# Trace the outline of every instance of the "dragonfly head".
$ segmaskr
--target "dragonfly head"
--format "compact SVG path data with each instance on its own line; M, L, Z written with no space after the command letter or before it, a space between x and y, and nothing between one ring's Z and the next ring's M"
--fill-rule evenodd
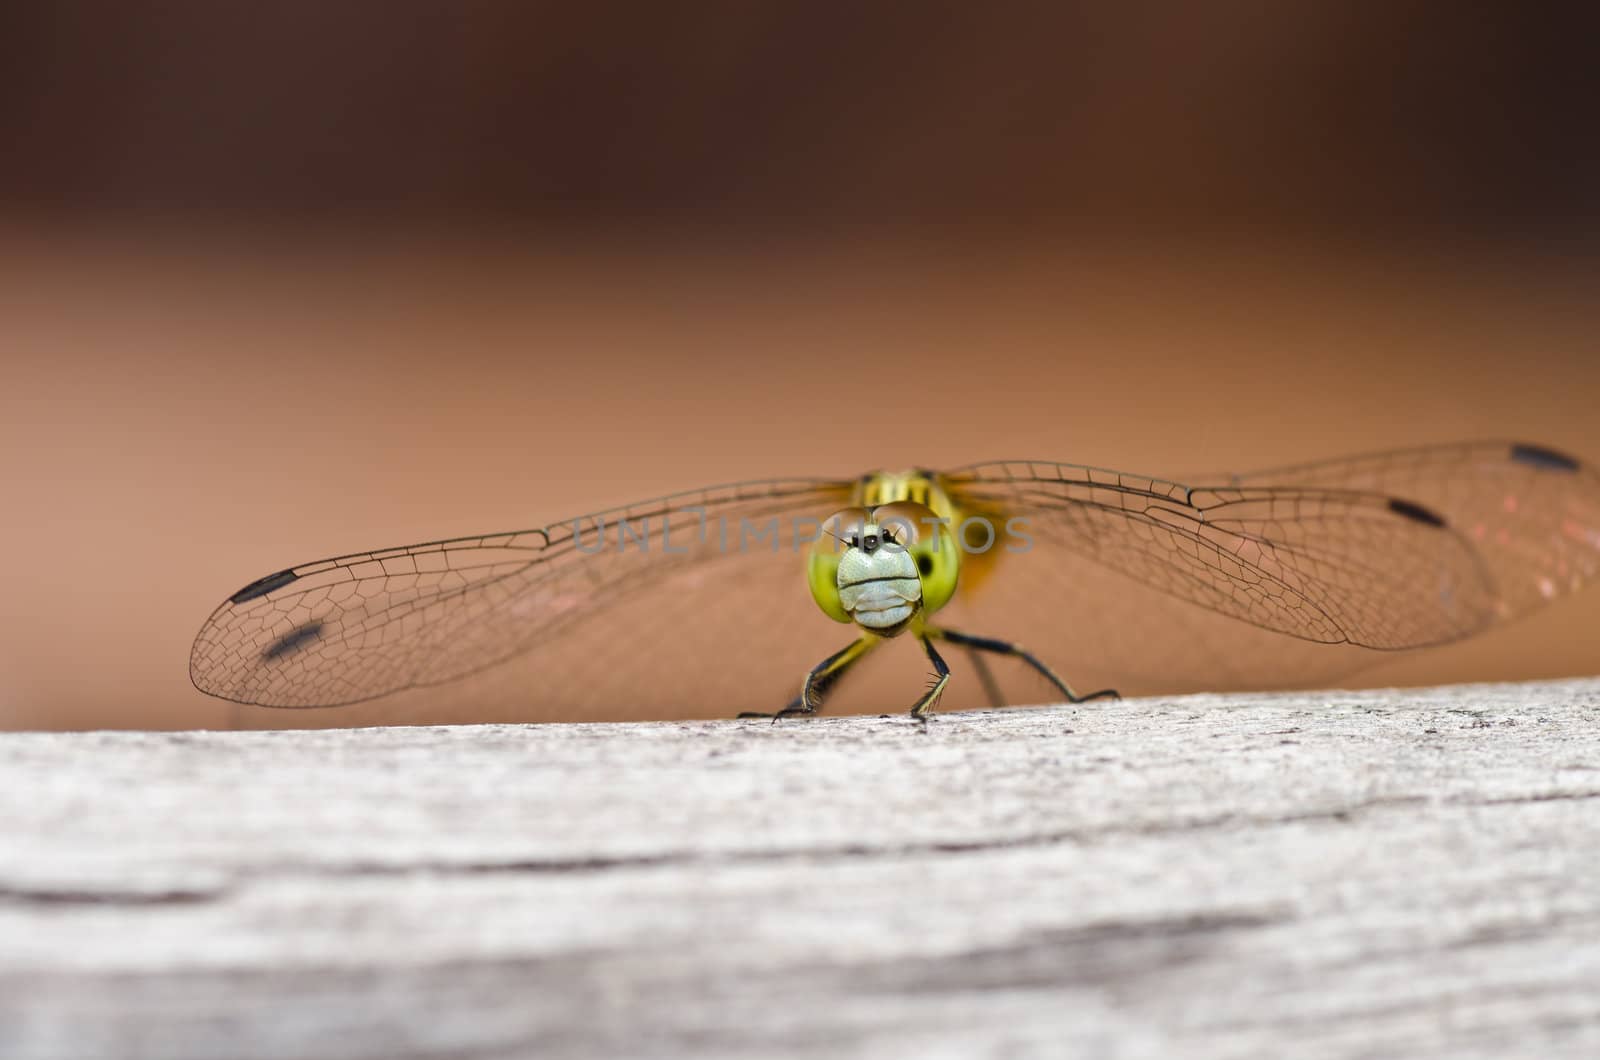
M953 592L959 555L953 537L925 505L900 501L873 509L847 508L831 516L822 524L822 536L813 543L808 561L808 583L819 607L838 622L852 622L880 636L893 636L904 630L919 612L932 611L943 605Z

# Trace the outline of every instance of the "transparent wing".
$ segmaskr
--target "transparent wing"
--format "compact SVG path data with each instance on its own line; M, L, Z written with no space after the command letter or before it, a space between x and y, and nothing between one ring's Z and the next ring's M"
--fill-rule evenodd
M239 703L304 708L354 703L404 690L456 682L522 656L537 655L545 670L522 675L521 701L548 704L556 690L579 696L572 674L588 671L606 649L659 663L679 658L695 638L715 635L724 608L743 609L746 623L757 624L764 606L775 628L787 628L799 602L821 620L804 589L797 521L822 518L848 496L850 484L823 480L776 480L681 493L532 530L451 540L333 558L286 569L249 584L220 605L203 626L191 651L190 674L198 689ZM601 644L581 642L581 630L599 624L607 628ZM636 693L646 686L617 686L617 694ZM798 683L799 668L783 684Z
M981 470L964 481L963 495L983 505L1028 518L1028 532L1178 598L1273 631L1313 641L1395 649L1448 641L1481 628L1493 614L1494 590L1484 565L1468 543L1428 510L1376 494L1301 486L1200 488L1062 465L1006 465ZM995 474L1016 475L1010 482L994 481Z
M1033 547L980 560L946 619L951 626L1018 638L1088 684L1147 690L1245 687L1308 682L1359 668L1377 650L1393 651L1455 640L1522 613L1594 578L1600 565L1600 481L1592 470L1552 450L1505 442L1423 448L1218 479L1216 485L1194 486L1088 467L1019 461L978 465L948 474L949 485L967 506L1000 517L1025 516Z
M1575 591L1600 573L1600 474L1568 455L1546 447L1514 442L1478 442L1415 448L1269 470L1232 477L1239 486L1293 485L1359 491L1406 500L1438 515L1478 555L1494 588L1493 620L1512 620L1562 595Z

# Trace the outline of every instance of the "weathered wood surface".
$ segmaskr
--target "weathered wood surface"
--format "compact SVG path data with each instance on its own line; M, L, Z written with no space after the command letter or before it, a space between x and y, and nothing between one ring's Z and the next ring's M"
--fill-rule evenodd
M487 1057L536 1055L1297 1056L1600 1056L1600 681L1396 692L1178 698L936 717L925 733L899 715L770 725L755 722L235 733L16 734L0 739L0 1057Z

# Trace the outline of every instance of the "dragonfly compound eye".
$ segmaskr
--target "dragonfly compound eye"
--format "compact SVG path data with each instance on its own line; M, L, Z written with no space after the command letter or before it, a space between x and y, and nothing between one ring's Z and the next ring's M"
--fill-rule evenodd
M911 547L928 534L938 521L933 512L925 506L917 503L902 501L878 507L870 515L877 526L881 541L902 548Z

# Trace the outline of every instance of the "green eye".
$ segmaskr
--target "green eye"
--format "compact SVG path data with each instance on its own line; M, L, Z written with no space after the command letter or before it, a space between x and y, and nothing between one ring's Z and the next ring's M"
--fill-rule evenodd
M956 589L959 576L959 546L955 534L941 527L939 533L926 535L912 551L921 577L924 608L928 612L936 611L948 602Z
M814 599L822 611L837 622L850 623L852 619L842 605L837 583L840 554L829 548L819 548L813 545L807 563L807 579Z

